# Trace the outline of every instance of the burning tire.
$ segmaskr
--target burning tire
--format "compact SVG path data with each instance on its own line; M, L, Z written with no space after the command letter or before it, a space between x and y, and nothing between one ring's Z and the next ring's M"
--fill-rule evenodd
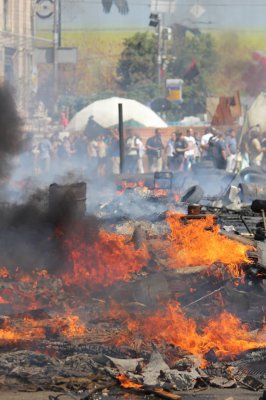
M192 203L197 203L201 201L204 195L204 191L203 190L199 185L195 185L195 186L190 187L183 195L181 198L181 202Z

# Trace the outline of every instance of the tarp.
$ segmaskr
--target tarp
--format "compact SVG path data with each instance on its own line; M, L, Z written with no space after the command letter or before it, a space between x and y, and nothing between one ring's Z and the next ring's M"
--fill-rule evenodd
M89 118L93 117L93 120L105 128L109 128L118 125L118 105L119 103L123 105L123 122L131 121L132 126L132 121L136 121L137 126L140 126L156 128L163 128L168 126L153 110L134 100L116 97L112 97L104 100L97 101L89 105L77 113L72 119L66 129L70 132L81 132L86 128Z
M243 126L242 128L241 139L241 141L243 136L247 133L249 129L258 125L260 126L261 132L262 132L266 131L266 92L261 92L255 100L251 106L246 113Z

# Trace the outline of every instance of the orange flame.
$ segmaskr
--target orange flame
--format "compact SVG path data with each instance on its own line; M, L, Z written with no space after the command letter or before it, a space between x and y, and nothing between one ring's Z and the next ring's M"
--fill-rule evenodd
M121 280L127 281L132 273L140 271L147 261L149 257L146 249L135 250L133 243L127 243L127 239L121 235L112 234L104 231L100 231L99 238L95 243L91 244L81 241L78 235L71 240L66 241L72 258L73 264L73 271L63 275L63 279L66 285L76 284L82 287L86 286L91 288L99 285L108 286L116 281Z
M210 266L216 262L221 262L226 265L234 276L239 276L239 264L243 262L248 262L246 252L250 247L224 237L219 234L219 226L213 224L213 217L207 214L206 219L201 219L183 222L182 215L170 212L168 214L167 221L171 229L171 233L168 238L172 241L169 251L170 261L170 267L174 268L178 268L186 266L197 266L201 265Z
M65 337L70 338L76 337L80 337L84 336L87 332L87 330L84 324L81 323L78 316L71 315L67 315L69 316L66 316L66 326L63 328L62 333Z
M0 270L0 279L5 279L10 277L9 272L6 267L1 267Z
M115 378L119 380L121 386L125 388L140 388L144 386L140 384L134 382L128 378L122 373L121 373Z
M132 317L123 310L119 314L119 306L115 313L116 317L121 318L127 329L115 340L118 345L130 342L135 337L142 337L147 343L152 343L162 344L166 342L194 354L204 354L214 348L217 356L221 359L231 359L242 351L262 347L266 347L266 338L261 333L256 335L250 331L248 325L243 325L238 318L226 311L221 314L209 322L203 329L199 330L195 321L185 316L182 311L179 304L176 302L168 304L163 310L159 310L152 314L139 315Z
M40 320L35 320L29 317L25 317L20 320L16 320L12 321L8 319L4 320L1 325L0 332L0 340L5 341L13 342L34 340L39 339L45 339L47 335L46 332L48 329L55 334L62 335L68 339L75 338L83 336L87 333L87 329L80 321L78 316L68 315L64 317L57 317L48 319Z

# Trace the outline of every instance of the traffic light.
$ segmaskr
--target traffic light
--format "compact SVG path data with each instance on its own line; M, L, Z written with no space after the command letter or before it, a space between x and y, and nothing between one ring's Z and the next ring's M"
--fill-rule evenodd
M159 18L158 14L152 14L154 13L150 14L149 19L150 19L149 24L150 25L148 26L157 27L159 23Z
M163 40L170 41L172 38L172 29L170 27L166 27L164 28L163 28L162 32L162 36Z

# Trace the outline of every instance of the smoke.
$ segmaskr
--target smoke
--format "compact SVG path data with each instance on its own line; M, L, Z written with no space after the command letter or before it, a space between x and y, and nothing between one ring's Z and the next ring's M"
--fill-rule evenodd
M14 156L18 154L22 151L24 143L22 133L22 129L23 125L22 120L19 115L16 106L14 98L10 87L6 84L0 86L0 178L6 178L10 175L11 165L12 160Z

